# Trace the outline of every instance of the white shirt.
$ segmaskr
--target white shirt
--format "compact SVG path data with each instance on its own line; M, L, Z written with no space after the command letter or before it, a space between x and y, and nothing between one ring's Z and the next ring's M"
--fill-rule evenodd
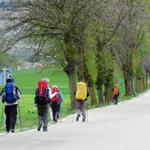
M47 88L49 89L49 97L50 99L54 97L59 93L57 92L55 92L52 94L51 88Z

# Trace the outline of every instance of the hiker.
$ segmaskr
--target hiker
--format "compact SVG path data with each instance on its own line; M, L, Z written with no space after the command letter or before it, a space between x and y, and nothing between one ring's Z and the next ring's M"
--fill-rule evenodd
M11 79L11 81L14 85L15 83L15 81L13 77L12 78L12 74L9 74L7 79L5 80L8 81L6 80Z
M43 126L43 132L47 132L48 131L47 126L48 128L48 120L49 108L50 98L51 98L57 94L57 93L52 94L51 91L51 89L49 87L49 80L48 78L44 78L44 79L38 81L38 88L36 89L35 96L35 105L37 106L38 114L38 126L37 130L40 131Z
M55 86L51 88L51 90L52 94L56 92L58 93L53 97L49 100L51 100L51 105L53 120L55 122L57 122L60 117L60 111L61 105L63 98L62 100L62 95L58 88L58 86Z
M6 128L6 132L10 132L10 130L13 134L15 132L15 128L17 116L17 106L19 103L19 101L21 93L19 89L15 84L14 86L14 82L10 79L8 78L6 81L6 83L4 87L1 92L2 102L4 103L5 109L6 121L5 119Z
M118 103L119 90L119 88L116 84L113 89L113 96L114 104L117 105Z
M82 113L82 121L85 122L86 116L86 105L87 97L89 96L89 92L87 88L87 86L85 80L81 80L81 81L77 83L77 88L75 92L76 103L77 109L77 114L76 121L79 121L79 119Z

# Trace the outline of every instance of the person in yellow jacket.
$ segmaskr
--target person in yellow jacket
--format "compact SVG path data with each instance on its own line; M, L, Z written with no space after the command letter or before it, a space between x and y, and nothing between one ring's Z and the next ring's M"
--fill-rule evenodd
M79 119L82 113L82 121L85 122L86 118L86 105L87 97L89 96L89 92L87 88L87 86L85 80L83 80L79 82L78 81L76 90L75 94L76 104L77 110L77 114L76 121L79 121Z

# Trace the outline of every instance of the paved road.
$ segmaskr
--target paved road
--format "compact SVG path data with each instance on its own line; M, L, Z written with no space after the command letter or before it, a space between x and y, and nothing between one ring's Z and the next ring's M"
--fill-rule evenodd
M112 105L104 108L92 110L88 113L88 118L89 118L88 122L83 123L81 122L73 122L71 117L67 119L61 123L49 127L49 132L45 133L46 132L38 132L35 130L31 130L13 134L9 134L2 137L0 137L0 150L61 150L119 150L150 150L150 91L138 97L133 99L132 101L118 103L120 104L116 106Z

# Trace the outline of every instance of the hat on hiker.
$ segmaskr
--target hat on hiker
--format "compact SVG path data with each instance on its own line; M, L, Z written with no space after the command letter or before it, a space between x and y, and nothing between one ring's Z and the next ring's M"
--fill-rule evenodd
M56 88L58 88L58 86L56 85L53 86Z
M47 78L43 78L42 80L47 81L45 82L49 83L49 79Z

